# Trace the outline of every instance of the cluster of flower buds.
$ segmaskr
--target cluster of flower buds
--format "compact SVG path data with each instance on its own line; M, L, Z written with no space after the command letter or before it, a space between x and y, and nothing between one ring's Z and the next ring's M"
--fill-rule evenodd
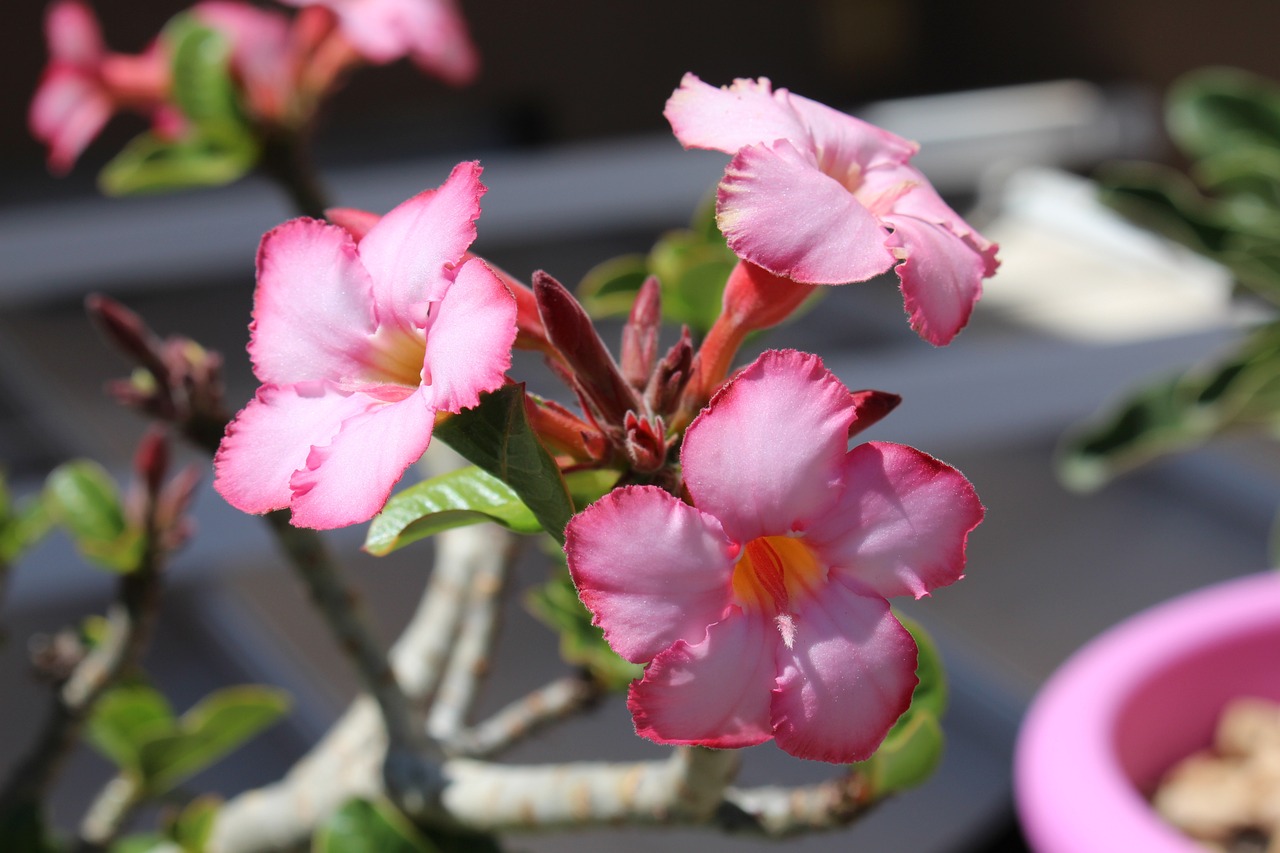
M182 335L160 339L138 315L116 301L96 293L85 300L88 314L114 346L136 365L130 378L111 381L107 389L120 403L158 421L172 424L197 446L213 450L221 440L228 417L225 405L221 355Z

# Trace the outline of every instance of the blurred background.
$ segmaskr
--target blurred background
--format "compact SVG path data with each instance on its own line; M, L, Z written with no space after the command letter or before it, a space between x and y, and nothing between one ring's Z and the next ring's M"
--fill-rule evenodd
M1276 462L1260 444L1232 440L1146 468L1091 496L1066 492L1053 473L1053 453L1064 432L1140 381L1206 357L1237 338L1240 319L1225 272L1128 226L1098 206L1081 178L1112 158L1173 159L1160 126L1160 95L1180 73L1224 63L1280 79L1280 7L1243 0L1166 0L948 3L905 0L821 0L622 4L567 0L532 3L462 0L484 67L475 85L451 90L404 63L357 73L322 114L316 156L338 204L380 211L441 180L457 160L481 158L489 187L476 250L521 278L542 267L571 285L599 260L646 249L666 229L682 226L718 178L726 157L679 149L660 111L686 70L716 84L756 75L920 141L919 165L976 227L1001 244L1003 265L965 333L946 350L934 350L909 332L892 282L845 289L763 343L817 350L848 385L896 391L906 402L870 436L915 444L967 473L989 510L970 542L969 578L908 610L936 633L954 677L948 759L932 783L889 804L851 832L794 842L796 850L1020 851L1009 795L1009 756L1018 718L1034 690L1074 648L1121 617L1184 590L1266 566L1268 525L1280 498ZM95 172L143 123L118 116L65 179L52 178L26 129L25 112L45 59L39 2L24 0L8 9L0 65L0 393L0 458L20 494L66 457L88 454L123 473L143 424L102 395L103 382L126 371L83 318L83 295L105 291L140 312L160 333L184 333L226 354L229 403L239 407L255 387L245 354L258 237L292 213L273 188L255 179L203 192L107 201L95 193ZM298 700L289 721L200 780L227 793L277 777L346 705L355 684L256 521L236 514L206 487L195 507L202 533L174 565L150 672L181 709L218 685L260 680L285 685ZM70 624L103 604L111 586L56 536L16 568L0 613L7 640L0 649L0 774L18 757L41 718L43 689L27 675L26 638ZM333 537L390 640L409 613L431 562L424 546L379 561L359 553L360 530ZM521 610L517 589L483 712L556 675L555 639ZM617 698L589 717L520 749L515 760L655 754L628 734L627 713ZM153 0L95 0L111 48L136 52L183 4ZM71 824L110 768L82 750L57 798L59 820ZM747 781L793 781L823 773L762 746L748 755ZM531 850L599 849L604 834L522 841ZM742 849L743 842L666 832L675 849ZM653 835L631 831L607 842L618 849L649 849ZM516 586L538 582L546 571L532 554Z

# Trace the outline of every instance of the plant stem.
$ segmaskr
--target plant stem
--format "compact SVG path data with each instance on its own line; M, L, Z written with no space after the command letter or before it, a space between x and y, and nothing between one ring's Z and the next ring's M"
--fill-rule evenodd
M309 130L304 128L293 132L281 131L267 134L264 141L261 165L263 171L285 191L298 214L323 220L327 208L331 206L319 175L312 165L308 142Z

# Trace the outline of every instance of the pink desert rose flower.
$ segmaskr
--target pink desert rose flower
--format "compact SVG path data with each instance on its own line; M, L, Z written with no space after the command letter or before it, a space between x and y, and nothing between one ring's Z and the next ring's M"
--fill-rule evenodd
M90 8L78 0L60 0L48 8L45 19L45 30L50 56L29 109L28 120L32 134L47 147L49 168L57 174L67 173L86 147L99 133L118 108L133 108L145 113L159 110L168 88L168 67L166 58L153 46L142 54L134 56L110 52L106 49L99 25Z
M425 191L385 214L358 242L342 227L306 218L291 220L264 236L258 254L258 280L249 352L262 388L229 426L215 459L215 488L235 507L252 514L290 507L295 525L332 529L367 520L383 507L395 483L428 446L436 414L476 406L479 393L502 385L515 333L516 300L482 260L462 260L475 237L483 187L478 163L461 163L439 189Z
M831 285L863 281L896 267L911 325L923 338L936 345L948 344L965 324L981 292L981 280L995 273L997 247L975 231L943 201L924 176L908 163L917 150L917 144L784 89L772 90L769 80L738 79L730 87L716 88L687 73L664 110L678 140L687 148L713 149L733 155L718 191L717 220L732 249L743 259L800 283Z
M729 748L753 745L773 738L784 751L803 758L843 763L868 758L911 702L918 653L912 637L891 613L887 597L909 595L919 598L962 577L966 538L985 513L971 485L958 471L908 446L871 441L847 450L849 434L858 429L859 401L813 354L770 350L731 380L689 426L680 455L691 505L652 485L618 488L583 511L568 525L566 549L572 579L612 648L628 661L648 664L643 679L631 685L629 704L639 735L663 743Z
M281 0L289 5L298 6L320 5L329 9L337 16L342 32L360 54L372 63L383 64L407 57L422 69L454 85L462 85L474 79L479 67L478 55L469 35L466 23L453 0Z

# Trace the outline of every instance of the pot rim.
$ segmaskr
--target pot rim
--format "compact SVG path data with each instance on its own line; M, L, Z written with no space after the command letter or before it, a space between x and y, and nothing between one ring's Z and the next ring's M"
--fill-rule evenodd
M1172 851L1191 853L1202 849L1158 818L1127 773L1118 755L1116 732L1126 707L1155 678L1208 649L1263 631L1280 631L1280 574L1268 572L1229 581L1185 594L1132 616L1092 640L1070 657L1041 688L1023 720L1015 751L1014 779L1016 806L1028 841L1038 853L1091 853L1110 850Z

